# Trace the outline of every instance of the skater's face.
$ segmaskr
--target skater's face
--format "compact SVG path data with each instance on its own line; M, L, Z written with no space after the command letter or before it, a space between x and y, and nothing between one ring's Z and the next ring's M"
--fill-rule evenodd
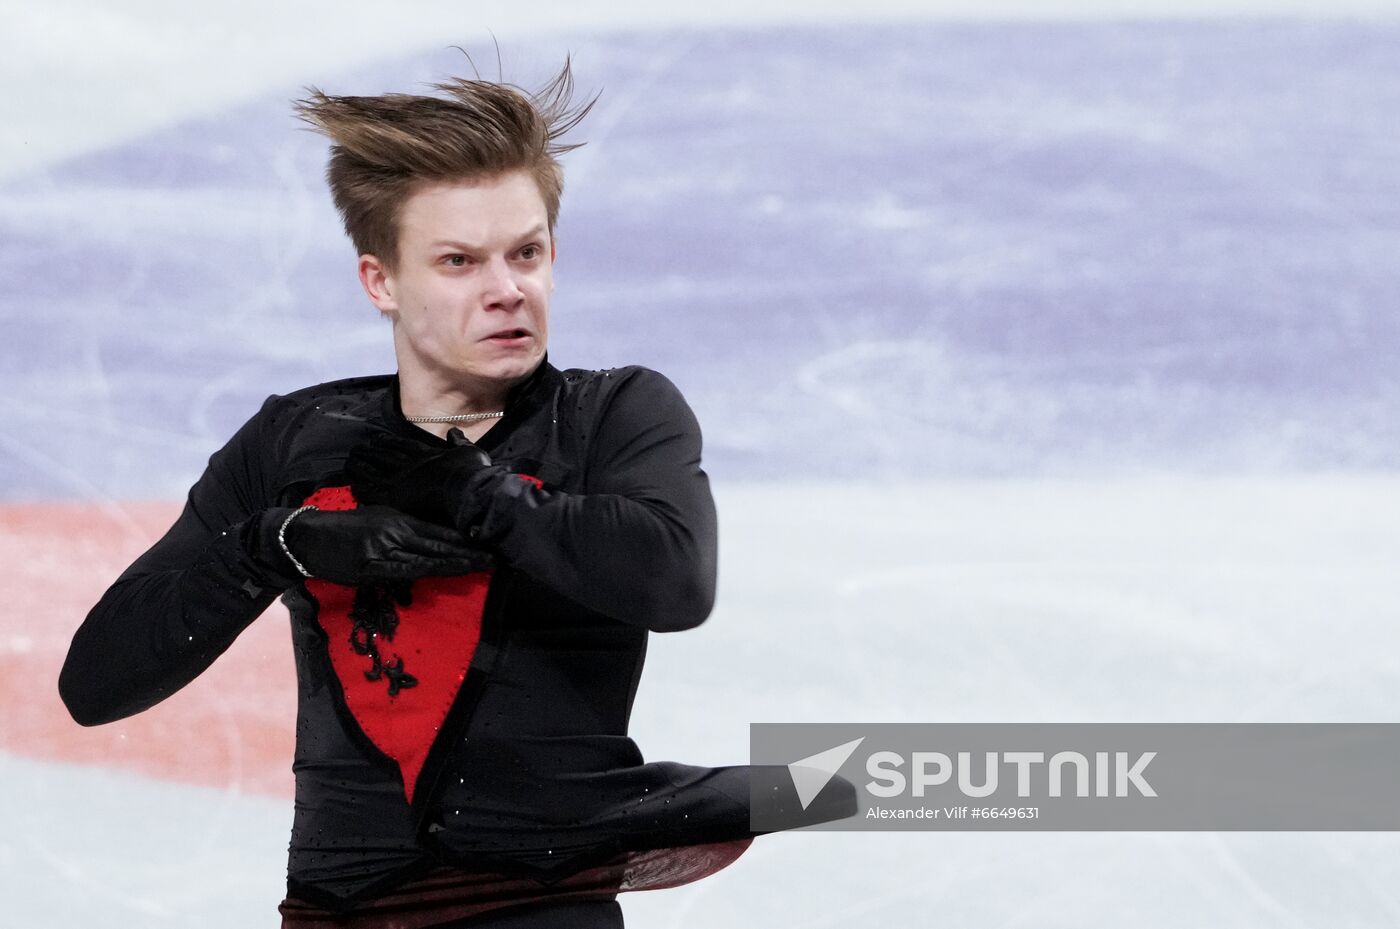
M544 202L531 176L523 171L470 181L433 183L418 187L404 204L400 219L398 266L391 274L374 255L360 256L360 277L373 303L393 320L395 347L401 375L409 371L491 393L503 391L528 376L545 354L555 251Z

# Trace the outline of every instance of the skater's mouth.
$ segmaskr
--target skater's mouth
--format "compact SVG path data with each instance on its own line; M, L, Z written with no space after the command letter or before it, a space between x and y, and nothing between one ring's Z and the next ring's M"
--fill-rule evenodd
M527 330L523 328L511 328L501 330L486 337L486 341L510 342L527 339L531 337L531 333Z

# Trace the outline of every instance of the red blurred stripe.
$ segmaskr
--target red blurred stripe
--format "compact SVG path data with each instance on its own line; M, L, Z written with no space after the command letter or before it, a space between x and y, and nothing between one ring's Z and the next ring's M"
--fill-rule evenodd
M125 503L100 506L77 504L25 504L0 506L0 603L0 702L0 749L19 755L124 769L155 777L255 793L290 796L296 693L286 610L276 603L198 680L160 705L131 719L88 730L71 721L57 694L57 679L71 636L103 591L130 562L156 540L180 512L178 503Z

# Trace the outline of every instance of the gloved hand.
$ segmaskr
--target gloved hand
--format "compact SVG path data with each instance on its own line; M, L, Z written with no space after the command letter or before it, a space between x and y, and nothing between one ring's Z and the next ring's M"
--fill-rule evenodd
M354 510L336 511L309 510L296 515L287 526L284 535L287 550L313 577L352 587L379 581L405 580L426 576L456 576L491 567L494 561L489 553L473 547L457 532L382 506L361 506ZM264 524L256 534L254 557L289 578L301 577L275 538L290 510L269 510L263 515Z
M386 506L420 518L467 531L476 512L466 492L472 476L493 463L486 452L468 440L460 430L452 429L448 434L448 446L438 446L382 432L366 443L352 450L345 468L355 498L363 503Z

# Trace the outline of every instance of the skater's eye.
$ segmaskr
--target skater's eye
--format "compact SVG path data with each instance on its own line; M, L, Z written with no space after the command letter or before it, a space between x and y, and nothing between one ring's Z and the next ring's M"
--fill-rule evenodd
M456 254L448 256L444 259L449 266L454 267L465 267L471 261L466 255Z
M527 261L532 260L538 257L542 254L542 246L533 243L523 247L519 253L521 258Z

